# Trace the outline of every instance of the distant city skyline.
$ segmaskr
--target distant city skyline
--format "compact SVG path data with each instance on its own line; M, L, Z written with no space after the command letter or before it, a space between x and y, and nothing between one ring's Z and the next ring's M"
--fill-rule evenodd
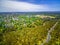
M60 0L0 0L0 12L37 12L50 11L60 11Z

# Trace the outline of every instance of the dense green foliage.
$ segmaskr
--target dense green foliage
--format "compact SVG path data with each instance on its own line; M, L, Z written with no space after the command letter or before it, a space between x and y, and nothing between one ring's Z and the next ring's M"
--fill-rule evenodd
M47 45L60 45L60 20L59 22L55 28L54 31L51 32L51 41L50 39L49 43L44 44Z
M47 34L50 28L56 23L57 19L55 18L50 18L48 17L44 18L36 17L36 15L30 15L32 16L28 15L21 15L17 16L11 15L12 16L8 15L6 16L0 16L0 45L41 45L41 43L42 43L46 40ZM51 41L50 39L49 43L48 43L44 45L60 45L60 32L59 34L60 30L60 27L59 29L60 25L60 20L59 23L56 27L52 33L51 31L51 37L52 35ZM57 37L56 38L56 36L57 36ZM59 44L57 44L57 43L58 43Z

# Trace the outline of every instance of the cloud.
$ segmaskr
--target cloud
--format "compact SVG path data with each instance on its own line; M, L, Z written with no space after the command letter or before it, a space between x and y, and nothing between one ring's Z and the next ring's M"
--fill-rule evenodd
M49 11L50 10L49 6L41 4L38 5L25 2L20 2L11 0L7 0L3 1L4 0L0 1L0 5L1 3L0 8L0 12L31 12L44 11Z

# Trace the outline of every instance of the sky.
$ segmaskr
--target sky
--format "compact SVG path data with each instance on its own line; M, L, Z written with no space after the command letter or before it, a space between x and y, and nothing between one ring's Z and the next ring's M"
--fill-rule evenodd
M49 11L60 11L60 0L0 0L0 12L36 12Z

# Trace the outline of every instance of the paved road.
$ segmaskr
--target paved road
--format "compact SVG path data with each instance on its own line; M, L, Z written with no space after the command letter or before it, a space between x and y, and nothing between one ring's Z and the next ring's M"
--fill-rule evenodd
M55 27L58 23L57 21L50 29L48 32L46 41L41 44L41 45L45 45L44 44L49 42L51 38L50 32L51 33L53 31Z

